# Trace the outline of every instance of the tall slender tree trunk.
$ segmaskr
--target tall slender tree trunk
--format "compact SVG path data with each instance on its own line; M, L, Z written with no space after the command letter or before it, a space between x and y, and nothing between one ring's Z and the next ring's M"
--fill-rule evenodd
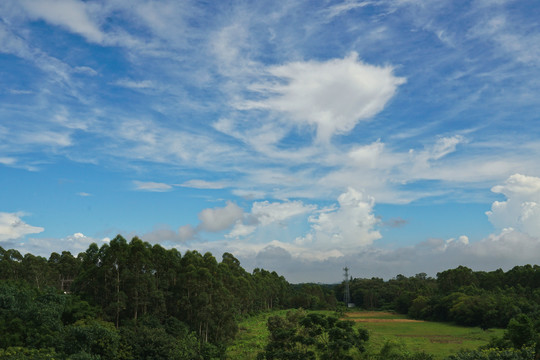
M119 321L120 307L119 288L120 277L119 276L119 270L117 266L116 273L117 271L116 286L116 327L118 330L119 326Z

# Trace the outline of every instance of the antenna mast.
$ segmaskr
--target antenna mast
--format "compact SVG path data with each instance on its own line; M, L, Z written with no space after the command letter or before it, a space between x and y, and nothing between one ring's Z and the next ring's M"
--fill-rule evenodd
M349 275L348 271L349 271L348 267L346 267L342 270L344 270L345 290L344 288L344 302L347 307L348 307L351 302L350 292L349 285Z

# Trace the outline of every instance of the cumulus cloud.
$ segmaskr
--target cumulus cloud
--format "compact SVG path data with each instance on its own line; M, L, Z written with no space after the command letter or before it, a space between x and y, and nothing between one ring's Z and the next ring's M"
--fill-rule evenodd
M268 254L276 254L285 251L293 258L303 261L323 261L327 259L343 257L345 253L357 252L369 246L376 240L381 238L381 234L374 228L380 223L373 213L374 199L349 187L348 191L339 196L337 205L329 208L321 209L311 204L305 204L301 201L271 202L266 201L253 203L251 211L243 216L243 220L237 222L226 238L235 238L235 242L227 243L229 251L239 251L249 257L263 252L259 259L267 258ZM309 214L307 231L304 236L298 236L293 242L285 240L291 236L291 221L305 219ZM264 232L270 227L274 231ZM276 238L268 238L268 236L279 236Z
M350 267L352 276L363 278L380 277L388 279L400 274L410 276L423 272L435 277L437 272L463 265L476 270L490 271L500 268L508 270L517 265L537 262L537 255L540 250L540 242L535 238L511 229L507 229L499 234L491 235L481 241L469 242L467 236L463 235L449 239L430 238L413 246L388 249L367 246L340 252L335 249L331 252L315 251L311 247L293 246L277 242L273 242L262 248L252 249L252 253L239 252L239 258L246 267L260 267L276 270L292 282L303 282L307 281L335 283L341 281L341 269L345 266ZM301 252L304 247L306 252Z
M185 226L181 226L178 230L178 234L179 240L183 242L191 239L195 236L197 232L195 228L194 228L190 225L183 225Z
M384 149L384 143L378 141L371 144L363 146L358 146L352 149L348 154L354 165L359 167L366 168L374 168L381 163L381 157L383 153Z
M222 208L218 207L205 209L199 213L198 217L201 222L199 226L201 230L212 232L219 232L230 228L235 223L243 217L243 210L239 206L229 201L226 206Z
M540 249L540 238L524 231L532 226L516 219L530 218L531 201L537 198L540 188L540 179L521 175L513 175L502 185L494 187L493 191L507 195L508 206L496 206L487 214L493 222L495 214L500 217L510 216L501 225L511 223L520 225L520 229L507 227L478 241L471 241L465 233L451 238L429 238L415 245L387 249L374 246L376 240L382 237L376 227L386 225L373 214L374 199L360 192L350 188L338 197L337 204L328 208L320 209L298 202L282 202L278 203L262 202L254 203L250 212L244 215L242 221L237 222L230 234L236 234L235 241L230 240L198 242L198 248L215 253L231 252L241 260L243 266L248 270L259 267L277 271L292 282L303 281L337 282L341 281L341 269L345 266L350 267L352 276L369 278L373 276L391 278L399 274L410 276L423 272L435 277L437 272L463 265L476 270L493 270L500 268L507 270L515 266L535 262ZM254 241L252 235L262 228L302 215L310 214L311 230L291 243L283 239L278 240ZM396 222L401 225L404 221L397 218Z
M160 244L164 246L174 246L196 239L199 230L190 225L186 225L179 227L177 232L168 225L162 224L154 227L152 231L146 233L141 236L143 240L153 244Z
M152 243L173 243L171 244L185 243L194 240L199 240L199 233L203 232L218 233L238 225L243 217L244 213L243 209L236 204L231 202L227 202L226 206L203 209L198 215L200 222L197 226L187 224L179 227L177 232L173 230L168 226L162 225L143 235L143 239Z
M507 228L512 228L540 239L540 178L518 174L514 174L507 179L503 185L498 185L492 188L492 192L502 194L506 197L506 201L494 201L491 207L491 210L486 213L491 223L498 229Z
M312 225L312 230L308 237L297 239L297 242L312 242L317 246L324 249L332 249L332 248L353 250L363 246L371 245L376 240L380 239L382 236L375 226L380 222L373 213L374 199L350 187L348 191L342 194L338 198L338 208L325 209L318 214L309 218Z
M366 120L372 117L381 111L396 92L398 86L405 82L404 78L397 77L393 74L394 70L391 66L382 67L366 64L359 60L356 52L342 59L334 59L324 62L311 61L303 62L294 62L267 68L268 74L276 80L271 83L258 84L252 88L267 97L263 100L244 102L238 106L243 109L265 109L286 114L295 124L315 126L317 130L317 139L321 141L329 141L333 135L347 133L353 129L359 121Z

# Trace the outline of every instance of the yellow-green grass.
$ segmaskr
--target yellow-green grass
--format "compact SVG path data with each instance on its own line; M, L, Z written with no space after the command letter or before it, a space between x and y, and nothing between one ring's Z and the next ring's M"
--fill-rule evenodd
M485 331L476 327L464 327L446 323L409 320L405 316L384 312L351 312L346 314L346 318L357 322L359 326L366 328L369 332L370 336L368 351L373 354L378 352L385 342L390 341L404 344L407 350L413 352L424 351L435 356L436 359L443 359L461 349L475 349L487 343L492 337L502 335L503 329L491 329Z
M343 318L355 321L358 327L366 328L369 332L370 338L367 348L369 354L377 354L386 341L396 342L403 345L410 352L424 351L433 355L438 360L443 359L461 349L475 349L487 343L491 337L502 335L503 329L492 329L485 331L478 328L457 326L452 324L445 323L409 320L406 316L387 312L374 312L363 311L359 312L347 312ZM227 349L227 358L232 360L239 359L256 359L258 353L264 349L268 339L268 332L266 325L268 317L274 315L285 315L287 311L274 311L247 318L239 323L239 330L235 342ZM330 311L316 311L329 315L335 314Z
M258 353L263 350L267 343L269 333L267 329L267 321L269 316L278 315L282 316L286 314L286 311L274 311L259 314L242 320L239 324L239 330L235 340L227 349L227 359L245 359L247 360L256 359Z

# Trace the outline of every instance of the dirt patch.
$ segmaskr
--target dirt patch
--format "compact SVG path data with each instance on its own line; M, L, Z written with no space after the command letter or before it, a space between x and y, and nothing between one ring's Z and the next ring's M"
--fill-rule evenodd
M432 343L436 343L453 344L462 344L463 342L463 340L455 339L430 339L430 342Z
M361 319L355 318L357 319L351 319L352 321L357 322L382 323L385 322L408 323L414 323L425 322L421 320L403 319L371 319L367 318Z
M355 322L383 323L384 322L409 323L420 322L424 322L419 320L406 319L402 318L395 318L395 314L389 312L369 311L364 311L362 312L352 312L344 314L346 318Z
M379 317L383 317L387 316L389 317L394 316L396 315L388 312L372 311L366 311L362 312L351 312L343 314L347 317L359 317L366 318Z

